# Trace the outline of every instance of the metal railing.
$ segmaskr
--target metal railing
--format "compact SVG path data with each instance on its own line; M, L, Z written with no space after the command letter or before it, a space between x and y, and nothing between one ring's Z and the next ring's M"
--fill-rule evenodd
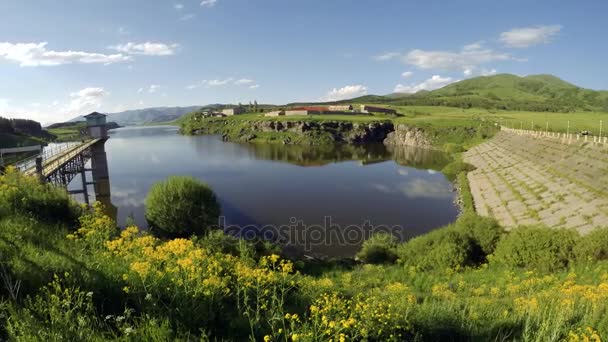
M67 151L83 144L83 142L69 142L65 143L53 144L45 147L41 153L37 155L29 157L21 161L14 164L14 165L19 171L23 172L32 168L35 168L36 164L36 159L42 156L42 162L43 164L48 160Z

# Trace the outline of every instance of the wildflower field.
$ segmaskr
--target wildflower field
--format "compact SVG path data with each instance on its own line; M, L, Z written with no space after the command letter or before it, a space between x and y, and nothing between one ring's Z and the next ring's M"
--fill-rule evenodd
M336 262L289 260L262 244L237 240L217 231L193 238L160 239L133 226L120 231L98 204L91 210L79 207L70 201L66 193L11 171L0 177L0 340L92 341L109 340L132 341L248 340L257 341L363 341L454 340L596 341L608 338L608 233L605 228L583 237L574 231L550 230L540 227L516 228L507 233L493 221L468 213L453 225L397 245L379 243L362 251L361 260L374 260L374 264L361 263L354 266ZM63 199L64 218L44 210L49 198ZM370 258L365 254L380 251L396 258Z

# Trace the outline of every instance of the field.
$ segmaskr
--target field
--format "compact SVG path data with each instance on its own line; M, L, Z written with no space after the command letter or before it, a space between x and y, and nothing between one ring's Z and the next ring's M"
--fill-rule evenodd
M468 174L477 211L481 215L494 217L506 227L522 225L543 224L549 227L575 228L581 232L588 232L594 228L608 223L608 146L576 143L564 144L556 138L536 138L501 132L493 139L466 152L465 160L478 168Z
M578 112L564 113L513 111L492 110L476 108L464 109L452 107L430 106L384 106L395 109L403 116L396 117L379 114L375 115L321 115L278 117L265 117L259 113L250 113L226 118L226 120L259 120L282 121L300 120L317 121L336 121L369 122L383 120L390 120L395 122L419 126L446 127L478 126L481 121L497 123L507 127L514 128L532 129L544 131L548 122L548 132L561 132L566 133L568 129L568 124L570 120L570 133L587 130L599 136L600 119L604 122L604 126L608 125L608 112ZM186 116L172 123L181 124L190 117ZM608 127L604 127L607 134Z
M82 135L81 136L81 131L86 127L85 123L78 122L74 123L65 124L55 128L49 128L48 131L57 137L56 140L58 142L73 141L81 139Z

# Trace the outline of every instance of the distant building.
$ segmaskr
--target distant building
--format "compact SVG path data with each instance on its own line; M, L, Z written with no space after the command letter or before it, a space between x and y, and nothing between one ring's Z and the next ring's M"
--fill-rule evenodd
M378 113L393 114L397 114L396 110L380 107L375 107L371 106L361 105L361 112L364 113Z
M288 116L293 116L306 115L310 115L318 113L319 112L307 110L287 110L289 111L285 111L285 115Z
M245 112L245 109L241 107L238 107L234 108L226 109L222 110L222 113L227 116L237 115L241 114Z
M329 109L328 107L320 106L304 106L300 107L295 107L290 110L293 111L304 111L311 112L319 114L321 114L329 111Z
M265 114L264 116L269 117L274 117L283 116L285 115L285 111L273 111Z
M334 105L328 107L328 110L334 112L338 112L351 111L353 110L353 106L349 105Z

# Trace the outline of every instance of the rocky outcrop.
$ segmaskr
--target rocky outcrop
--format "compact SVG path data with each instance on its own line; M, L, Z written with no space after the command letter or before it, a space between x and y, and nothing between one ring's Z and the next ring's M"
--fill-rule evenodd
M383 143L389 146L410 146L428 148L433 148L431 138L421 129L401 124L396 126L390 121L377 121L365 123L342 121L320 121L312 120L308 121L300 120L289 121L257 120L248 121L216 119L205 121L205 126L186 130L182 126L182 133L189 134L221 134L225 140L245 142L256 141L263 141L280 142L284 144L311 145L319 145L335 143L358 144Z
M386 138L388 134L394 130L393 124L389 122L358 123L335 121L326 121L322 122L312 121L256 121L251 123L251 127L254 131L265 132L288 132L300 134L323 134L330 137L334 142L342 142L352 144L375 143L382 143Z
M432 142L425 133L422 129L401 124L396 126L394 131L388 134L384 142L385 145L400 146L410 146L428 148L433 148Z

